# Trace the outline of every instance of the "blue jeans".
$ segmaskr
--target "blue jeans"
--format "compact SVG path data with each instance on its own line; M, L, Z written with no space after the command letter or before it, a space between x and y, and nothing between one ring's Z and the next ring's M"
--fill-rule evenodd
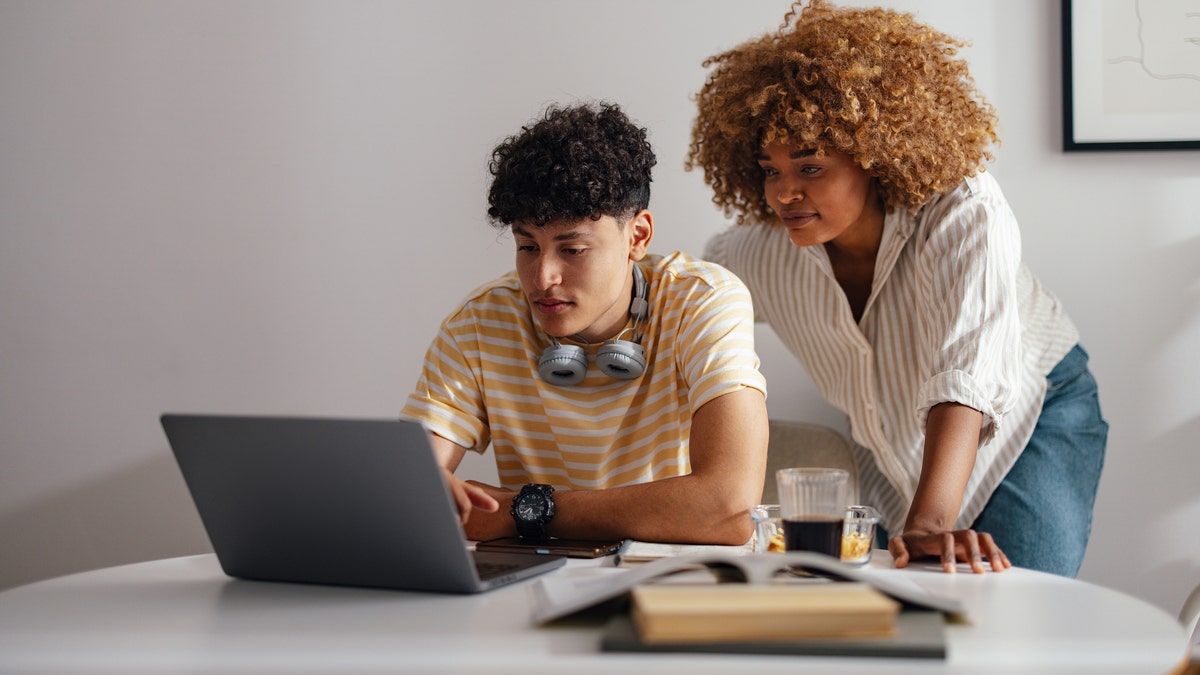
M1101 413L1096 382L1087 367L1088 354L1077 344L1055 367L1047 377L1048 387L1043 407L1031 438L972 526L975 531L990 533L1014 565L1070 577L1077 575L1090 536L1093 508L1105 455L1108 426ZM888 533L878 532L877 541L886 547Z
M1045 402L1032 436L1017 461L993 494L972 527L977 531L989 532L1014 565L1072 577L1078 573L1091 532L1093 508L1104 459L1109 424L1102 418L1096 383L1087 366L1088 354L1077 344L1049 374Z

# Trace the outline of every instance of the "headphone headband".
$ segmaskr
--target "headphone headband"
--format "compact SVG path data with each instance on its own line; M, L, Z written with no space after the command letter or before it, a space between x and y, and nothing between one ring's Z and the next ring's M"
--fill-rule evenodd
M648 286L643 273L636 261L633 265L634 297L631 302L630 310L630 314L635 318L635 322L643 320L649 315L648 294Z

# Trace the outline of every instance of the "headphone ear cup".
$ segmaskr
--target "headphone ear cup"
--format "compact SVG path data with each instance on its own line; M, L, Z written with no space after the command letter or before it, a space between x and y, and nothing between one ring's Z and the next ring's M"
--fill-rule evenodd
M539 359L538 366L538 374L544 381L559 386L569 386L577 384L585 378L587 369L587 360L585 350L579 346L555 344L545 349Z
M599 349L596 356L596 363L600 370L612 378L626 380L638 378L645 372L646 364L645 352L642 346L634 342L619 340L608 340Z

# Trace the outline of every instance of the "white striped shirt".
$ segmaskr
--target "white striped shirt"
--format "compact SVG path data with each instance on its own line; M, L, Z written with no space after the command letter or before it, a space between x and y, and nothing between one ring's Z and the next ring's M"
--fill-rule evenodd
M753 310L748 289L732 274L719 266L678 253L667 257L649 256L639 263L647 281L650 312L641 327L648 368L640 378L615 381L595 367L596 344L586 346L590 366L583 382L573 386L558 386L542 381L537 374L539 355L552 343L537 321L514 271L477 289L444 322L426 356L423 373L401 414L421 420L434 432L466 448L482 452L492 444L502 485L515 489L531 481L568 489L599 489L646 482L690 473L689 437L692 414L706 402L749 386L767 392L754 347Z
M994 178L985 173L971 178L927 204L913 217L900 207L886 216L870 296L857 324L823 246L798 247L791 243L786 229L777 225L736 225L710 239L705 257L737 273L751 290L758 321L766 321L806 368L826 400L848 415L860 471L860 495L884 514L884 528L900 533L919 478L924 446L924 428L929 409L941 402L957 402L983 412L984 422L976 463L968 482L956 528L969 528L1024 448L1040 414L1046 388L1045 377L1078 340L1077 330L1055 297L1042 286L1021 261L1017 221Z

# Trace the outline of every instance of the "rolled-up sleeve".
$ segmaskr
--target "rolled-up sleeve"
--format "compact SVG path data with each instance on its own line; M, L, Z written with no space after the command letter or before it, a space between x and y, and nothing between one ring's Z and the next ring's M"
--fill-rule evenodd
M918 394L916 414L923 429L930 409L939 403L954 402L979 410L985 416L980 443L990 440L1018 399L1022 372L1021 338L1017 283L1020 266L1020 239L1016 221L1007 203L988 194L969 194L965 199L949 200L944 208L930 208L923 216L928 228L920 254L924 261L919 285L929 311L917 316L923 338L928 343L922 351L930 356Z

